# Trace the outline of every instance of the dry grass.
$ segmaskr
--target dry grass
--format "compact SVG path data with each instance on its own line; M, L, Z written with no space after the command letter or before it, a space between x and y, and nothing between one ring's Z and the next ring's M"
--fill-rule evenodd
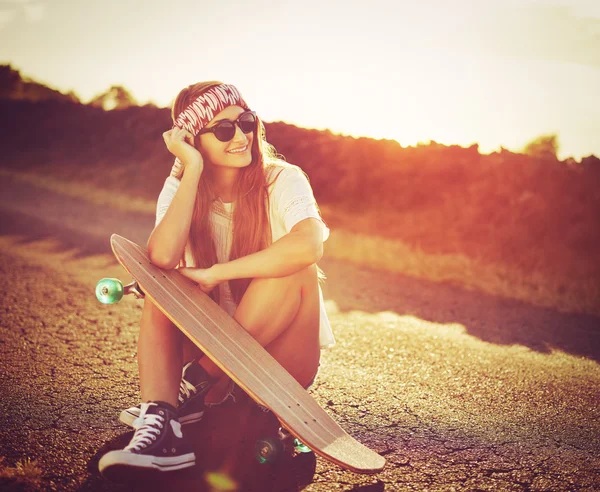
M544 271L542 267L524 270L514 265L486 262L461 254L438 254L427 252L397 239L390 239L371 234L367 235L355 232L357 228L363 230L372 229L372 220L368 217L350 217L346 214L337 214L334 208L320 206L324 216L337 224L331 231L331 236L325 244L325 253L328 257L350 261L362 265L438 282L447 282L469 289L479 290L494 295L521 300L536 305L563 311L600 315L600 279L592 277L584 278L574 278L552 272ZM65 182L57 178L31 173L23 173L0 169L0 176L5 176L65 195L82 199L100 206L110 206L120 210L155 214L155 203L149 200L131 197L124 192L116 190L101 190L91 184L83 182ZM352 221L352 233L343 226L346 221Z
M7 466L4 462L5 457L0 456L0 488L3 490L35 490L40 486L42 477L42 471L39 467L36 460L32 461L28 458L21 459L14 467Z
M431 254L412 247L400 241L348 232L340 229L334 229L325 244L325 254L330 257L346 260L359 264L438 282L446 282L473 290L479 290L490 294L524 301L536 305L566 312L573 312L600 315L600 280L592 278L582 280L563 278L555 278L541 271L527 272L501 264L487 264L460 254Z
M111 190L102 190L92 184L85 182L72 181L66 182L64 180L47 175L43 175L31 172L17 172L0 168L0 177L7 178L12 178L18 181L28 183L40 188L55 192L63 195L81 199L99 206L103 207L107 206L128 212L155 213L156 209L156 203L142 198L134 197L122 192L115 192Z

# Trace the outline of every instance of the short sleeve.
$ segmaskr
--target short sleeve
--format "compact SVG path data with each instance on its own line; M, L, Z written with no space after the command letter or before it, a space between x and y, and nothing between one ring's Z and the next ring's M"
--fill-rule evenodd
M295 224L307 218L315 218L322 222L323 226L323 242L329 237L330 231L327 225L322 218L309 181L303 171L297 166L291 166L282 171L277 180L277 208L279 216L282 219L286 233L289 233Z
M155 227L158 225L166 213L175 195L180 183L178 179L171 175L166 179L157 201L156 212L156 216Z

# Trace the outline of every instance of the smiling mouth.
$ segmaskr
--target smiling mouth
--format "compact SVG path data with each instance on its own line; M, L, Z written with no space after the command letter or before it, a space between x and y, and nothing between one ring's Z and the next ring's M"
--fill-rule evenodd
M233 154L239 154L243 153L248 149L248 145L247 145L242 148L238 149L237 149L233 151L228 151L228 153Z

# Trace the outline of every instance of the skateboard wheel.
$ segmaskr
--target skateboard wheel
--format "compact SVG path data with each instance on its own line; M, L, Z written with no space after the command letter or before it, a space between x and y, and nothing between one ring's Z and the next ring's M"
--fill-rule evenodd
M262 464L267 463L272 463L278 460L284 449L283 445L279 439L275 438L260 439L256 442L255 451L255 456L258 461Z
M301 453L309 453L313 451L296 438L295 440L294 438L294 446L295 450Z
M124 294L123 284L120 280L113 278L104 278L97 283L95 292L98 300L104 304L113 304L119 302L122 298Z

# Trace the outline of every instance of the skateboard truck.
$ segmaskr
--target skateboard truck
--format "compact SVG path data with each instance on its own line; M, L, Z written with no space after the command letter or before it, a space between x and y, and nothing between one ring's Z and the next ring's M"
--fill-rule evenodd
M144 293L136 280L125 286L124 287L120 280L115 278L103 278L97 283L95 292L98 300L104 304L113 304L119 302L123 296L133 294L137 299L141 299L145 297Z
M302 443L283 427L279 427L277 438L264 438L257 440L255 447L255 458L262 464L269 463L273 463L279 460L281 456L287 449L294 450L298 453L309 453L313 451Z
M305 445L298 439L293 437L293 436L288 430L283 427L279 427L278 434L280 441L284 442L290 439L294 439L291 441L295 450L301 453L308 453L312 451L309 447Z

